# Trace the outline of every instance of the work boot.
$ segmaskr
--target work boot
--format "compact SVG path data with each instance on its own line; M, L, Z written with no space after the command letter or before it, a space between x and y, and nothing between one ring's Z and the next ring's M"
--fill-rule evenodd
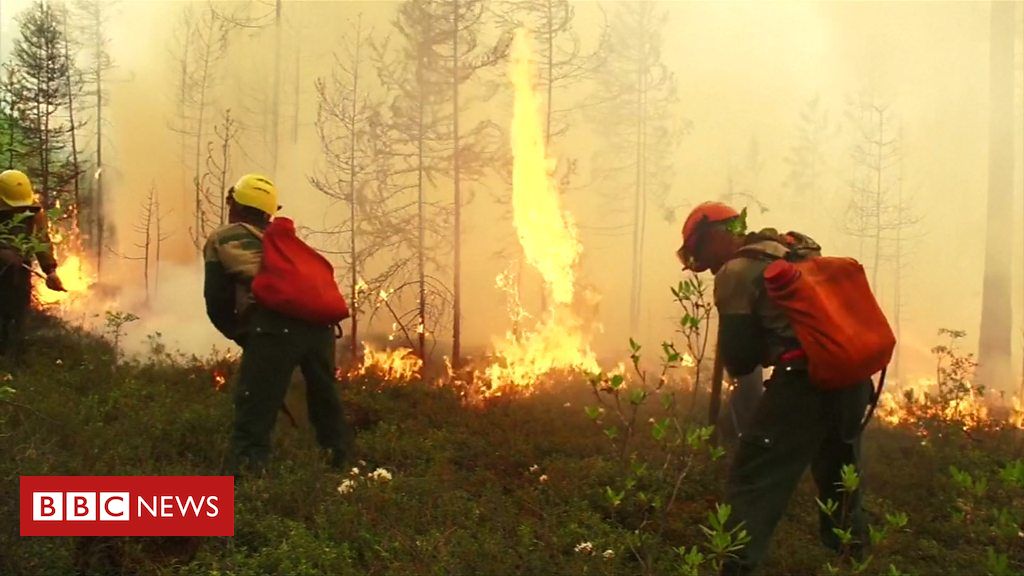
M734 559L725 560L719 573L720 576L748 576L754 573L752 568Z
M339 448L334 448L329 450L328 457L328 466L334 471L344 471L348 462L348 456L346 450Z

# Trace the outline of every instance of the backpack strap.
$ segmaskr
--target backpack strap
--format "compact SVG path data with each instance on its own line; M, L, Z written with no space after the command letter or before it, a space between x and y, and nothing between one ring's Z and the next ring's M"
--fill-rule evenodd
M238 224L262 241L264 231L253 225L243 222L238 222Z
M775 233L774 230L769 229L764 231L750 234L746 239L747 243L736 251L733 258L749 258L770 261L781 259L789 261L799 261L820 255L821 247L811 238L803 234L791 231L784 234Z

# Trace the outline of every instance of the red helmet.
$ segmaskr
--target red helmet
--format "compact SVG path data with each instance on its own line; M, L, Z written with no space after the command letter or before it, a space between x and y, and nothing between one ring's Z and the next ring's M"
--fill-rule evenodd
M687 269L699 272L706 270L706 266L700 265L693 260L693 251L694 245L705 225L711 223L725 221L740 216L739 212L722 202L707 201L697 205L690 213L686 219L682 230L683 244L677 253Z

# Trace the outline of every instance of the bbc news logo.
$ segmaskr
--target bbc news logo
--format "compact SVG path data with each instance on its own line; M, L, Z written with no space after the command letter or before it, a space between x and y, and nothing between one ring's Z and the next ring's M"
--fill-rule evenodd
M234 534L234 482L231 476L21 476L20 481L20 527L22 536L230 536Z

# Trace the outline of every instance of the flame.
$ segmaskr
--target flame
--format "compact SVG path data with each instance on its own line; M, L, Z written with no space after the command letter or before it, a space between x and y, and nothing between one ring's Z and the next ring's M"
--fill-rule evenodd
M57 226L51 227L50 233L52 242L54 246L54 255L58 262L57 274L60 278L67 292L58 292L48 289L41 281L37 283L37 297L40 304L65 306L78 295L85 294L95 282L95 277L91 264L84 256L80 233L76 225L72 225L70 229L62 232Z
M1020 397L1012 397L1012 411L1010 417L1010 424L1018 428L1024 429L1024 406Z
M364 375L373 374L387 381L407 381L420 377L423 361L408 348L404 348L377 350L370 345L363 342L363 360L361 366L355 371L353 375Z
M509 73L516 92L511 130L513 157L513 221L526 263L538 271L543 281L548 305L536 326L531 329L510 331L495 346L496 362L482 370L481 375L488 384L488 389L480 391L483 396L497 396L509 391L530 391L544 375L556 370L595 372L599 369L584 322L574 309L577 293L576 267L582 250L572 217L562 209L559 192L553 176L555 164L547 155L539 107L540 101L533 87L534 71L532 67L529 39L523 30L516 32ZM509 295L510 316L516 325L529 316L520 304L509 275L504 274L497 277L497 286Z
M222 371L218 370L214 370L212 374L213 378L213 382L215 390L219 391L223 389L226 384L226 375Z
M88 269L88 265L79 254L70 254L63 257L57 269L57 274L61 279L67 292L60 292L52 291L43 284L39 284L37 293L40 303L46 305L58 304L66 301L75 295L86 292L93 283L92 276Z
M925 419L955 423L967 430L990 425L989 406L972 385L962 397L941 401L937 384L935 378L919 378L915 385L903 387L898 393L884 392L880 396L876 414L880 419L890 425L915 424ZM1014 397L1015 405L1020 403Z

